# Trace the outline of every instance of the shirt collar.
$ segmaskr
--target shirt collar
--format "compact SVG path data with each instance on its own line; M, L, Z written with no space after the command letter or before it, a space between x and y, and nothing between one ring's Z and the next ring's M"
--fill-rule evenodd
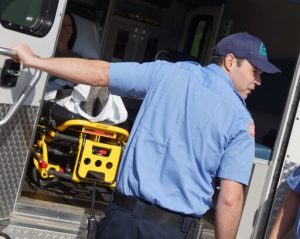
M215 72L215 73L218 77L220 79L226 82L232 89L241 101L242 102L245 107L246 105L245 100L243 98L234 88L233 83L231 79L228 74L227 75L223 68L218 65L213 63L207 66L210 71Z

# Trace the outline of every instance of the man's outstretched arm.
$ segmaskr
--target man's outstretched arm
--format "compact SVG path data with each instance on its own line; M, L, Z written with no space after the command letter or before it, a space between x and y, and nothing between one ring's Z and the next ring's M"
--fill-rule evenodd
M237 182L225 179L221 179L220 191L219 195L216 209L215 222L215 233L217 239L231 239L235 238L240 220L244 199L244 189L243 185Z
M109 68L109 63L104 61L95 60L91 60L76 58L40 58L34 55L29 47L25 44L21 44L11 48L17 51L18 55L18 60L26 67L38 69L47 72L51 75L59 77L73 82L78 83L96 86L108 86Z

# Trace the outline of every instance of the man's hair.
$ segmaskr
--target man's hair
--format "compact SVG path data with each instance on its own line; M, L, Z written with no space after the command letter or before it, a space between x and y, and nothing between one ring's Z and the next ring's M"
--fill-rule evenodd
M71 37L68 43L68 46L71 51L75 43L77 36L77 28L75 20L71 12L67 11L66 11L65 15L68 15L70 18L72 23L72 27L73 29Z
M225 61L225 56L213 56L212 60L211 58L211 63L212 63L216 64L220 66L223 65L224 59Z
M225 60L225 57L227 56L213 56L212 60L211 61L211 62L220 66L222 66ZM236 58L237 60L237 65L240 67L243 61L247 60L245 59Z

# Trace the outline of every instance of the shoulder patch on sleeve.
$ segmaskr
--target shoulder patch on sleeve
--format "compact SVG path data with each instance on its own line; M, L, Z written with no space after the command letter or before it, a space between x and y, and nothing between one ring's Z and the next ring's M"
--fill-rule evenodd
M252 122L251 121L248 125L248 132L250 136L255 137L255 124Z

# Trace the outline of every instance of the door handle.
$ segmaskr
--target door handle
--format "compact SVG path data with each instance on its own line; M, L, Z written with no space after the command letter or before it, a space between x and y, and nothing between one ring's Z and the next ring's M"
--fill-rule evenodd
M6 59L4 63L3 68L1 72L0 81L0 86L6 87L10 87L11 88L16 86L18 78L20 74L20 63L15 61L12 59Z
M20 107L30 94L33 89L38 81L41 75L41 71L40 70L36 70L34 75L30 82L27 85L20 94L17 99L13 104L6 115L5 115L3 119L0 120L0 127L1 127L11 120L14 115L16 114ZM0 47L0 55L9 56L9 57L13 57L17 56L17 52L14 50L6 48Z
M2 47L0 47L0 55L8 56L11 57L15 57L17 56L17 52L14 50Z

